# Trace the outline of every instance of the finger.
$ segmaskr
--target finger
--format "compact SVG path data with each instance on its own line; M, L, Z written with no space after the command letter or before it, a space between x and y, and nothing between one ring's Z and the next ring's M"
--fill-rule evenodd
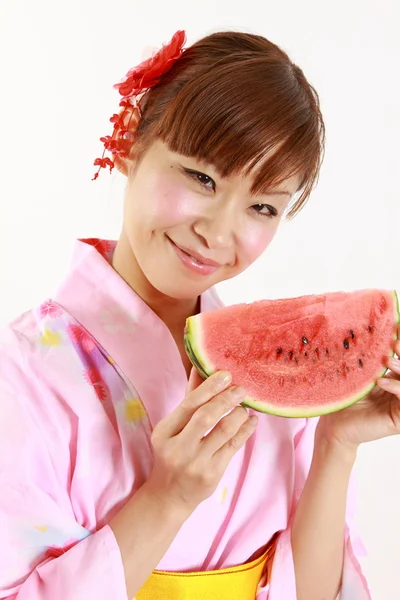
M237 452L244 445L254 432L259 418L255 415L251 415L240 428L236 435L226 442L214 455L214 460L219 464L222 469L225 469L230 460Z
M166 437L171 437L181 432L188 423L197 409L206 403L229 386L232 378L230 373L224 371L213 374L192 391L186 395L185 399L164 419L158 425L159 432ZM196 376L190 373L190 385L196 385Z
M249 416L247 409L242 406L236 406L229 414L221 419L209 434L202 439L200 452L204 453L205 456L212 456L227 442L236 435L241 427L247 420Z
M388 359L387 364L390 370L397 374L400 374L400 360L396 358L392 357Z
M222 417L231 411L244 399L245 393L243 389L239 387L230 387L230 388L212 398L211 400L196 410L188 423L182 432L183 442L188 447L194 444L200 444L203 438L217 423Z
M395 395L400 399L400 381L396 379L388 377L383 377L385 378L379 378L377 381L378 386L382 388L384 390Z
M189 378L188 384L186 390L186 395L187 395L193 391L202 384L204 380L202 378L195 367L192 367Z

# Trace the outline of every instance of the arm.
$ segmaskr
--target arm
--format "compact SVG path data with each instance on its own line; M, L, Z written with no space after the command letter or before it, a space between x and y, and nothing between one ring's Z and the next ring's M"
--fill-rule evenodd
M175 513L163 511L156 501L146 491L143 486L112 520L112 528L108 525L81 540L75 540L66 551L55 552L51 558L38 544L35 549L31 539L18 539L10 526L7 536L2 535L0 554L0 598L12 600L53 600L58 597L67 600L84 600L88 598L124 600L130 600L141 587L168 548L183 522ZM30 507L25 509L25 514L39 523L49 523L57 513L57 506L47 513L53 502L44 494L39 494L33 490L24 490L29 493ZM28 542L37 567L32 570L26 555L26 543ZM68 523L63 514L57 520L63 531L68 525L72 530L73 522ZM6 503L14 493L11 489L9 498L4 491L1 503ZM41 500L42 508L32 501L35 496ZM19 582L13 575L15 568L19 574ZM15 506L17 510L22 511L22 506ZM2 514L0 518L0 523L6 515ZM9 548L10 543L19 545ZM40 531L35 538L40 539Z
M33 408L40 398L30 380L25 381L20 369L11 363L2 375L6 360L0 353L0 532L0 598L11 600L85 600L90 597L99 600L130 600L141 587L163 556L182 525L201 501L213 493L231 459L253 433L256 425L244 408L237 405L243 394L235 395L227 380L214 375L204 382L198 377L199 388L191 390L183 402L154 428L152 438L155 461L151 476L107 525L92 533L77 523L65 481L48 449L47 430ZM211 433L203 435L217 422Z
M110 522L110 526L113 531L120 550L124 569L127 592L129 600L139 591L165 554L179 530L189 515L170 507L159 501L156 495L152 494L145 483L125 506Z
M117 516L110 522L120 549L125 573L126 584L129 599L139 591L168 549L180 528L197 506L214 492L229 461L255 430L256 420L252 420L245 409L236 403L244 396L243 390L227 388L231 380L216 374L203 382L196 371L192 369L186 398L174 411L155 426L152 435L154 462L152 473L148 479Z
M338 595L341 583L343 565L347 495L350 476L356 457L356 452L346 452L342 449L319 440L317 436L314 449L311 466L292 524L291 539L298 600L319 600L323 598L334 600Z
M338 477L346 488L349 480L347 499L345 503L345 518L338 527L342 531L340 543L339 558L343 560L342 579L339 600L371 600L368 584L362 572L358 557L365 556L366 552L354 526L354 520L356 509L356 494L354 473L348 478L336 461L331 460L332 455L328 452L324 457L323 447L315 443L315 432L319 418L305 419L305 426L297 434L294 440L293 457L293 487L288 488L288 523L286 529L280 530L272 563L267 574L267 581L261 580L258 590L257 600L301 600L302 589L297 591L295 571L301 568L299 561L295 566L296 540L292 549L292 528L297 514L298 522L301 526L303 509L297 510L301 502L307 510L309 494L319 504L319 494L329 485L330 492L335 492L335 483L332 487L332 478L336 475L329 466L331 462L336 473L343 473ZM317 553L324 542L323 538L316 535L308 544L316 544L316 548L306 548L305 552L313 551ZM307 514L312 521L311 529L305 535L314 534L315 516L311 509ZM314 578L318 576L315 565L309 573L313 590ZM316 511L322 523L325 517L321 514L319 505ZM328 508L328 520L333 516L333 509ZM329 596L319 596L317 600L330 600ZM313 481L323 482L315 488ZM326 468L326 479L320 479L319 474L325 475ZM308 560L316 560L308 554ZM342 492L342 501L346 493ZM336 503L339 497L335 493ZM331 598L335 598L335 590ZM297 578L302 578L300 573Z
M167 515L143 486L111 521L115 531L108 525L92 532L80 525L76 520L67 486L64 467L57 464L58 455L49 452L51 434L36 408L46 390L34 376L25 377L21 367L0 350L0 595L0 599L19 600L85 600L93 598L97 600L128 600L125 571L138 573L138 579L133 581L134 591L141 587L141 578L154 568L180 527L183 517L179 521L172 511ZM65 449L60 443L60 464ZM131 554L129 544L135 549ZM137 548L143 543L140 553Z
M22 413L18 414L14 425L5 413L6 398L2 398L1 415L4 419L0 425L0 467L2 475L0 499L0 598L12 600L53 600L58 597L67 600L85 600L89 598L100 600L131 600L144 583L167 550L188 515L163 506L144 484L108 524L96 532L90 533L78 524L66 506L64 491L48 485L53 479L51 471L51 461L46 459L32 423L27 423ZM41 472L42 484L34 481L29 469L30 464L36 464ZM3 444L7 425L16 435L8 435L8 445ZM15 411L16 403L9 409Z
M320 592L326 594L326 598L333 598L341 583L340 596L342 600L353 598L370 598L368 587L357 569L346 526L344 547L340 549L340 536L343 531L343 510L346 505L346 492L352 466L359 444L400 434L400 361L389 355L384 363L392 372L386 377L377 379L377 384L367 396L343 410L332 413L320 418L316 431L314 453L310 472L299 505L299 513L295 515L292 533L293 558L295 565L297 588L300 598L317 598ZM313 582L314 592L307 581L307 561L313 561L313 570L316 574ZM400 357L400 341L393 342L393 349ZM318 552L312 551L318 543ZM308 574L311 578L311 570Z

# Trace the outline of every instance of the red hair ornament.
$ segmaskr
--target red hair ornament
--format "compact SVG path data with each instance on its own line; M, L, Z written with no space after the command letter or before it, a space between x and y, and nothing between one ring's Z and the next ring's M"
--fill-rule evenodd
M122 97L119 105L125 108L121 114L113 114L110 120L114 125L113 134L99 138L104 146L102 157L95 159L94 165L100 167L91 180L96 180L99 175L101 168L109 167L111 173L115 165L113 160L104 156L106 151L120 157L128 157L126 139L129 145L134 140L134 136L129 130L130 120L127 126L124 125L124 117L128 108L135 106L141 115L141 110L139 102L144 93L159 82L161 76L169 70L181 55L183 46L186 41L186 32L178 29L168 44L164 45L155 55L129 70L122 82L112 86L118 90Z

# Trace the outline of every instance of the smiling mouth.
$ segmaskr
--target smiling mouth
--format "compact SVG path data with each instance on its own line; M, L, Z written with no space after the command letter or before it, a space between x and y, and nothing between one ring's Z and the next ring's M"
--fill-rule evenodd
M194 261L200 265L214 268L218 268L222 266L221 264L211 259L208 259L197 252L191 249L180 246L177 244L167 236L171 243L182 252Z
M182 247L177 246L181 251L193 260L200 265L204 264L206 264L200 261L195 257L191 254L181 248Z
M167 235L166 238L180 260L187 269L200 275L206 276L214 273L222 266L211 259L207 259L195 251L187 248L181 247L173 242Z

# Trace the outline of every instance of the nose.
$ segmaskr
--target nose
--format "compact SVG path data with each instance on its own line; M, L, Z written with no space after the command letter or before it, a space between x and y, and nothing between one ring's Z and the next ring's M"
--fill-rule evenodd
M236 217L234 213L233 207L228 207L224 208L218 205L211 213L198 218L194 224L194 230L198 236L202 238L203 243L210 249L214 250L227 249L233 249L237 226L238 226Z

